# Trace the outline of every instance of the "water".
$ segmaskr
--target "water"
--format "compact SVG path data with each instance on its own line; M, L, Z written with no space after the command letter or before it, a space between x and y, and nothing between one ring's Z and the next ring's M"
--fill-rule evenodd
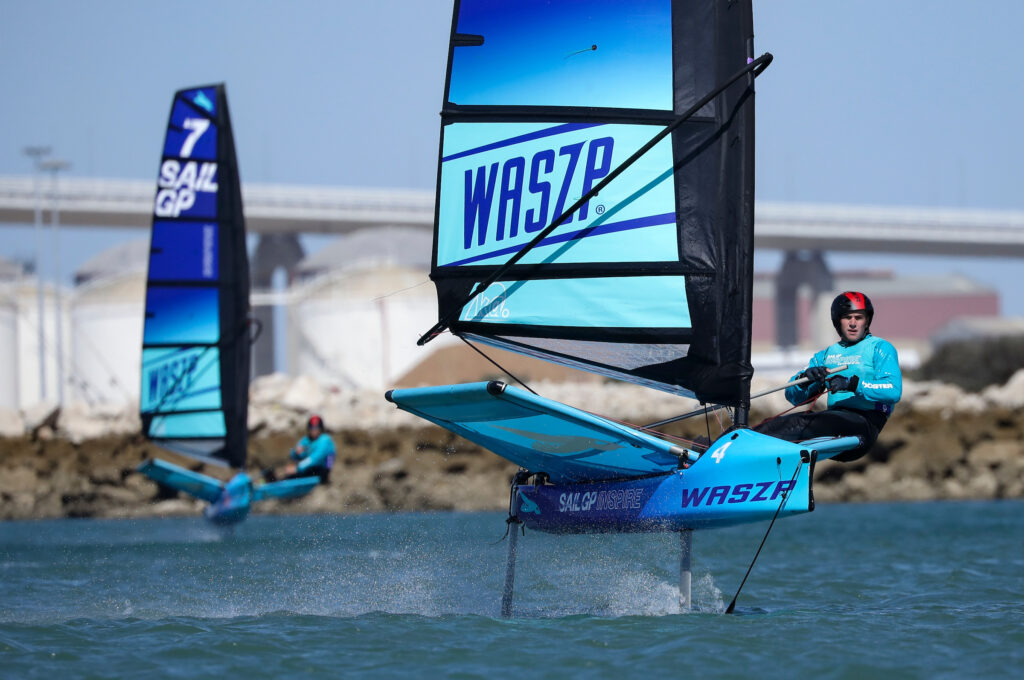
M1024 663L1024 502L1007 502L835 505L777 523L739 600L736 615L723 614L765 530L765 524L694 534L694 613L678 613L678 537L673 535L553 537L531 532L521 539L513 620L499 618L507 544L495 543L504 528L502 515L450 513L359 516L253 517L228 536L196 519L0 522L0 678L100 677L104 678L181 677L246 674L256 677L525 677L530 678L717 677L934 678L1015 677Z

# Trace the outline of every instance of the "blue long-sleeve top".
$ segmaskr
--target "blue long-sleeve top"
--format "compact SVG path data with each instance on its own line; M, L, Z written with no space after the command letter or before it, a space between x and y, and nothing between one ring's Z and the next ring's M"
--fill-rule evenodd
M289 457L293 460L298 461L297 470L301 472L313 467L321 466L332 469L336 453L333 440L326 433L321 433L316 439L312 439L308 436L304 436L290 452ZM304 451L300 454L295 450L301 446Z
M859 380L854 391L830 392L828 396L828 408L840 407L882 412L890 416L894 406L902 396L902 378L896 349L890 342L869 333L860 341L851 345L838 342L816 353L810 360L809 367L822 366L831 369L845 364L849 367L835 374L849 377L858 376ZM810 383L788 387L784 395L791 404L799 404L809 399L814 393L815 386Z

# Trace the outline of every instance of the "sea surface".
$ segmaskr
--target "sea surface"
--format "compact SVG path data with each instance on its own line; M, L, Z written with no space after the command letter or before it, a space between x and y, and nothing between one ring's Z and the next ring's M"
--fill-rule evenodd
M254 516L228 534L195 519L0 522L0 677L8 678L381 677L611 678L662 677L970 678L1021 677L1024 672L1024 503L1005 501L820 506L816 512L776 523L731 616L724 614L767 528L767 523L694 534L693 612L678 612L679 537L670 534L557 537L531 532L520 538L513 618L499 616L507 549L503 514L459 513L294 517Z

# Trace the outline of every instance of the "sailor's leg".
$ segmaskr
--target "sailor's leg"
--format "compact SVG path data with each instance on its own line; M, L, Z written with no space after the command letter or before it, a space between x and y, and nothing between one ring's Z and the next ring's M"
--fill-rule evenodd
M510 617L514 588L515 570L515 566L517 554L517 547L521 523L516 517L509 517L509 539L506 574L504 584L501 608L501 615L506 618Z
M693 529L683 529L680 533L681 542L679 595L680 601L680 612L685 613L690 611L692 606L691 591L691 567L692 539Z

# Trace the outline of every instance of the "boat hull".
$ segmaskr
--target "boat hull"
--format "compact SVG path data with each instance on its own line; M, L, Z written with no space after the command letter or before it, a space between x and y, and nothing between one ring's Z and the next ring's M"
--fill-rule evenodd
M514 515L530 529L552 533L633 533L715 528L772 519L775 515L790 516L813 511L812 477L816 451L749 431L738 431L720 439L692 466L661 475L619 481L565 484L519 485L514 488Z

